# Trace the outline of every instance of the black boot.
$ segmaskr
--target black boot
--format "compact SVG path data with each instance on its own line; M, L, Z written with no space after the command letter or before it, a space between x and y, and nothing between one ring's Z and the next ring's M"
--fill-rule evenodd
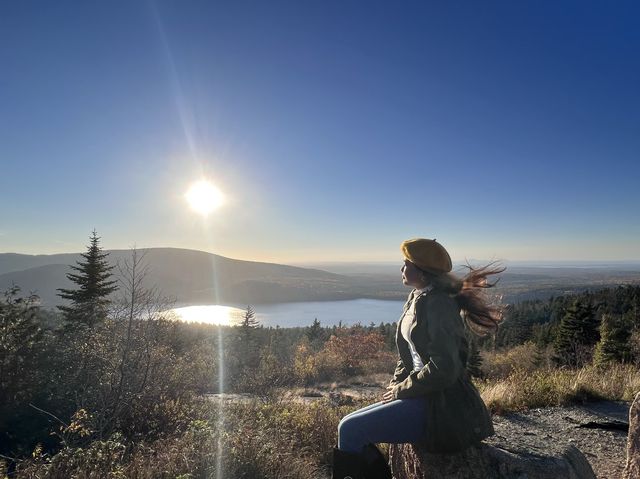
M364 475L365 479L392 479L391 471L387 460L381 451L373 444L369 444L363 449Z
M342 451L334 447L333 454L333 460L332 479L365 479L362 468L363 468L362 456L358 454Z

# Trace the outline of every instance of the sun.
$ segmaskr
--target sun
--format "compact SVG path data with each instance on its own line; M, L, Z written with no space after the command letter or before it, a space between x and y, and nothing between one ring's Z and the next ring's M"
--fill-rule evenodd
M192 209L201 215L206 216L221 206L224 202L224 197L221 191L213 184L207 180L199 180L191 185L185 195L186 200Z

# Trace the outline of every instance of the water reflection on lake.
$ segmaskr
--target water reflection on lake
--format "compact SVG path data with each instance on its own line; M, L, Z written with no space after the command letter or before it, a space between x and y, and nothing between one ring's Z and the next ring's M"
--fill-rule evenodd
M291 327L309 326L316 317L323 326L331 326L340 324L349 325L359 323L363 325L386 323L397 321L401 313L403 302L368 299L357 299L355 300L315 302L282 303L259 305L252 306L258 321L266 327L270 326ZM246 310L245 306L201 305L177 308L173 310L182 321L227 325L239 324Z
M236 324L241 321L245 311L231 306L215 305L198 305L178 308L174 308L172 311L177 314L178 318L185 322L196 322L226 326Z

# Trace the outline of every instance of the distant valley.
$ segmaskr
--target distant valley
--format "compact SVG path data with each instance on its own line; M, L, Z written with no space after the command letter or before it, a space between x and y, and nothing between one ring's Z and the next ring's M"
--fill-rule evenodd
M303 267L232 259L200 251L172 248L152 248L139 251L148 267L148 272L145 282L148 287L155 287L178 305L205 304L257 304L337 300L361 298L399 300L406 296L408 290L400 281L399 264L386 263L376 264L355 263L348 265L337 263L321 264ZM609 265L541 265L509 265L496 290L508 304L526 299L543 299L551 296L626 284L640 284L640 264L620 264ZM43 308L51 308L63 302L55 293L58 288L72 288L72 284L66 277L71 265L82 258L78 254L34 255L2 253L0 257L0 289L5 290L13 284L20 286L23 293L34 292L40 296ZM130 250L110 250L109 259L113 265L121 265L132 256ZM117 267L113 273L118 277Z

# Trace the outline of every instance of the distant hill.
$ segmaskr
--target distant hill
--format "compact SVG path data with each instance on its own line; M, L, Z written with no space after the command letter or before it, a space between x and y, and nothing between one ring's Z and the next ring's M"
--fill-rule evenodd
M178 304L223 303L252 304L278 302L352 298L347 292L350 280L344 276L319 270L267 263L237 260L200 251L172 248L152 248L139 251L149 269L146 281L147 286L156 286L164 295L174 298ZM6 253L0 255L0 289L4 290L14 284L20 286L23 292L35 292L40 296L43 306L51 307L63 302L56 294L57 288L68 288L74 286L66 277L70 265L81 259L80 254L34 255ZM131 250L110 250L108 260L113 265L123 265L131 256Z
M406 297L408 290L400 281L400 267L397 263L351 264L328 263L311 267L299 267L268 263L238 260L200 251L172 248L151 248L139 251L149 268L146 285L156 287L166 296L175 299L177 305L204 304L218 303L236 305L366 298L400 300ZM512 303L528 299L544 299L555 296L619 285L640 283L640 263L603 265L508 265L507 271L502 274L496 292L503 295L503 302ZM32 291L40 296L43 306L48 308L62 303L56 293L57 288L74 287L66 278L70 266L82 258L79 254L33 255L2 253L0 257L0 292L15 284L25 293ZM109 262L122 265L131 257L131 250L109 250ZM465 271L457 265L456 272L461 275Z
M75 261L80 258L80 254L74 254L34 255L11 253L0 253L0 274L22 271L31 268L56 264L75 264Z

